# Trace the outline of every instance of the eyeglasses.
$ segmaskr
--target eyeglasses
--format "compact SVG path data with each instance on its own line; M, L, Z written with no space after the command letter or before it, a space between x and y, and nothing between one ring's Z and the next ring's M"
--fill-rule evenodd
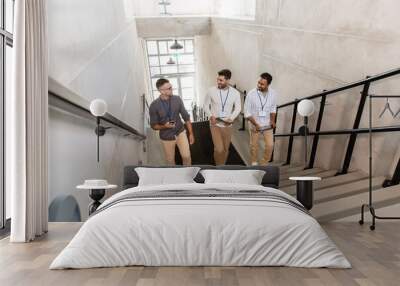
M172 90L172 86L168 88L159 89L162 90Z

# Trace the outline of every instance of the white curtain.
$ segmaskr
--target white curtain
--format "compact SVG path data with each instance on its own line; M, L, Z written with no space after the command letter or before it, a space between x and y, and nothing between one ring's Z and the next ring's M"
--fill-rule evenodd
M13 92L6 100L6 187L10 188L11 194L11 233L10 242L25 242L30 241L46 232L48 227L48 184L47 149L48 105L48 76L47 19L47 0L19 0L15 2L14 35L14 45L13 49L14 59L13 82Z

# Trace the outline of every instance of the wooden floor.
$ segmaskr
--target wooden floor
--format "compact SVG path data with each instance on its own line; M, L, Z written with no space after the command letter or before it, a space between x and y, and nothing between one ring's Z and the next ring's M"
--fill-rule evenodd
M80 223L51 223L49 233L41 239L29 244L10 244L7 238L0 241L0 286L35 285L53 285L57 286L66 285L70 286L81 285L138 285L142 286L163 285L171 286L188 285L283 285L380 285L388 286L399 285L400 261L400 224L395 222L386 222L380 221L375 232L369 230L368 225L360 226L356 223L329 223L322 225L333 240L349 259L353 266L351 270L325 269L311 269L280 267L135 267L109 268L82 270L48 270L49 264L68 242L80 227Z

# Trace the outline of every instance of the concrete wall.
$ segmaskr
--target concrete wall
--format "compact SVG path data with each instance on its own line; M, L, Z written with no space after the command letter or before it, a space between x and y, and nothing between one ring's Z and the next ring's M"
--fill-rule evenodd
M214 0L212 10L213 8L212 15L217 16L225 17L242 18L255 19L256 4L256 0Z
M212 15L224 17L247 18L254 19L255 16L256 0L200 0L202 1L194 0L173 0L168 2L172 4L166 7L169 14L176 15ZM134 0L135 14L137 16L149 17L154 16L158 16L163 9L164 8L157 4L162 1L156 0Z
M96 98L101 98L107 101L110 113L143 133L143 123L140 96L146 92L145 82L143 49L137 35L133 5L133 1L121 0L116 1L100 0L53 0L48 2L49 56L49 75L56 80L89 101ZM51 107L49 115L50 177L49 202L61 195L72 195L78 201L83 219L87 217L87 207L90 202L87 191L76 191L75 186L90 178L104 178L113 183L121 185L123 166L129 164L135 164L140 160L145 160L142 150L142 144L113 130L108 130L107 134L101 138L101 162L96 162L96 137L94 133L94 123Z
M203 0L199 1L195 0L175 0L169 1L172 5L167 6L167 11L174 15L209 15L213 9L213 0ZM144 17L153 16L158 16L163 9L158 3L162 1L156 0L134 0L135 14L137 16L146 16Z
M210 25L211 19L206 16L174 16L168 17L160 16L158 17L136 17L136 24L139 37L144 38L164 38L168 37L172 38L181 37L192 37L195 35L210 34Z
M198 37L196 44L200 50L197 54L199 59L198 74L203 75L200 85L209 86L214 84L214 78L204 75L213 74L220 68L230 68L233 72L233 81L242 89L248 90L255 87L258 76L261 72L268 71L275 77L272 85L279 93L279 103L283 103L363 78L368 75L374 75L400 66L400 22L396 13L400 8L400 2L394 0L322 1L303 0L299 1L273 0L258 0L255 21L220 18L212 18L212 35ZM361 89L354 89L329 98L322 126L323 129L352 128ZM399 145L400 134L374 134L374 174L391 174L400 154ZM333 138L321 138L317 155L317 166L325 168L340 168L346 148L348 136L340 136ZM367 137L363 134L357 142L351 168L367 171L368 161ZM378 94L400 94L400 77L371 85L371 92ZM374 103L374 125L379 126L398 124L400 117L394 119L387 113L382 118L378 118L386 101L381 101ZM292 111L289 107L279 112L278 132L288 131L290 126L289 121ZM287 140L278 139L276 146L276 160L283 160L286 155ZM296 140L295 145L294 162L302 162L302 141ZM391 100L392 107L396 112L400 107L400 100ZM367 127L368 111L366 108L362 120L362 127ZM311 125L314 129L317 112L311 119ZM315 100L316 109L319 109L319 101ZM297 126L301 123L300 117Z

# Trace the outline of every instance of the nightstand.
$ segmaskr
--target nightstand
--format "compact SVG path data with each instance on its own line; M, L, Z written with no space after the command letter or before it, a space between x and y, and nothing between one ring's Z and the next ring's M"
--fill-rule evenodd
M296 181L296 197L298 201L302 203L305 208L309 210L313 207L313 181L321 180L321 178L319 177L309 177L306 176L302 177L289 177L289 181L290 180Z
M109 189L113 189L117 187L117 185L111 185L105 180L99 180L95 179L97 180L85 180L84 184L82 185L77 186L77 189L82 189L89 190L89 197L94 201L89 205L88 209L89 211L89 215L90 215L97 210L101 203L100 200L104 197L105 193L105 191Z

